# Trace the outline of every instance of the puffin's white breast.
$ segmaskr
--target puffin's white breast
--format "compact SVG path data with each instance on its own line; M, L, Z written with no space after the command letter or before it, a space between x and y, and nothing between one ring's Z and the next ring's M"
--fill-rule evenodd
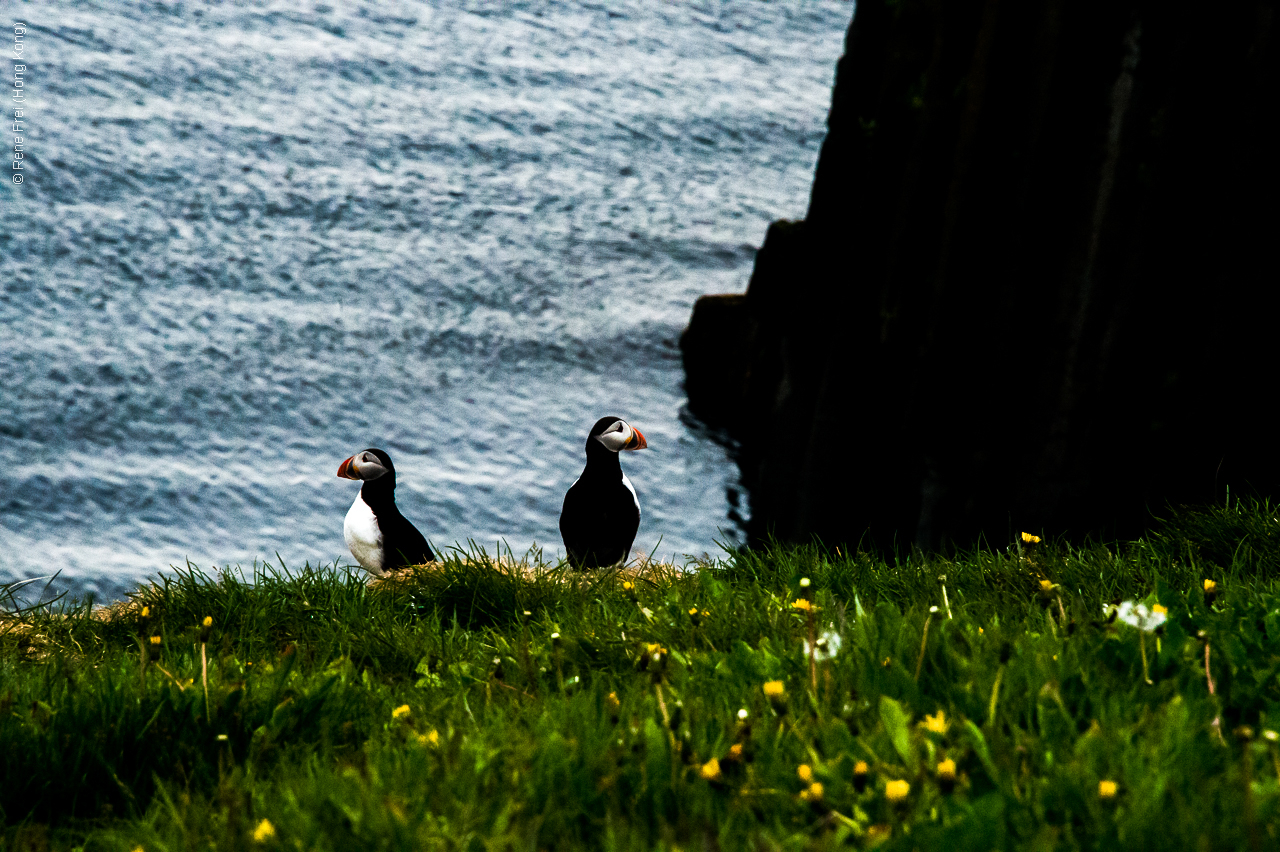
M344 523L344 538L349 549L359 564L367 571L376 576L383 576L383 536L377 518L359 493L347 514Z
M638 513L642 512L641 511L637 493L631 482L624 473L622 479L622 483L630 492L636 507Z

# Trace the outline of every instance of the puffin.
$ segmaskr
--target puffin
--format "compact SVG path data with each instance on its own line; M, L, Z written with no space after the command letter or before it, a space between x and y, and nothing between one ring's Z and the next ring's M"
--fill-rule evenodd
M394 490L396 486L395 470L389 455L381 449L369 448L342 461L337 473L338 477L362 481L362 486L345 518L344 535L347 546L359 564L370 574L380 577L397 568L434 561L434 556L422 533L401 514L394 501Z
M587 463L582 473L566 493L559 521L559 526L570 564L580 570L607 567L625 560L629 554L639 526L641 511L636 490L621 469L619 451L633 451L647 448L647 441L641 432L621 418L610 416L601 418L591 429L586 442Z

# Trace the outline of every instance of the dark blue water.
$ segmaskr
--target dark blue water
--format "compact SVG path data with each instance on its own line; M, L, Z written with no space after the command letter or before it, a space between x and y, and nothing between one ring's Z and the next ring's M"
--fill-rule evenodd
M471 2L460 7L413 3L296 4L24 3L28 133L26 183L0 188L0 581L62 572L63 588L110 597L186 558L203 567L281 558L289 565L346 560L341 523L358 485L335 477L339 461L365 446L385 447L397 462L400 506L438 548L469 539L562 551L556 523L563 494L582 468L585 431L602 414L625 416L646 434L651 448L623 459L645 509L636 547L667 558L717 551L716 541L735 541L744 508L730 454L686 415L677 340L698 294L743 291L769 220L803 216L851 4L824 0L671 3Z

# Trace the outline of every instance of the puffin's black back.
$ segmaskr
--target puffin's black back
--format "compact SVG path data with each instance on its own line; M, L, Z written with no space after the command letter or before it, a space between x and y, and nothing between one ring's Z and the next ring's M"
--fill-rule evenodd
M598 421L589 434L586 444L587 463L580 477L568 491L563 502L559 525L570 563L580 569L607 567L625 559L629 554L639 526L640 514L637 496L624 482L618 453L611 451L594 438L621 418L605 417Z
M389 455L380 449L371 448L366 451L375 454L388 472L377 479L364 481L361 490L361 497L374 513L383 537L384 569L388 569L434 561L434 556L424 536L400 512L394 501L395 471Z

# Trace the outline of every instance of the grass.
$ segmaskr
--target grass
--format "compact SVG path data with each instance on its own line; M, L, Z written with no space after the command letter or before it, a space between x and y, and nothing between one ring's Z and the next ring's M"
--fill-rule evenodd
M473 548L429 569L376 586L339 569L207 574L191 567L166 574L108 613L66 601L0 618L0 849L826 849L1269 849L1280 839L1280 527L1275 506L1256 502L1173 514L1150 537L1118 546L1042 543L891 562L812 547L775 547L673 571L585 576L547 565L516 573ZM1126 599L1167 607L1166 623L1147 634L1105 610Z

